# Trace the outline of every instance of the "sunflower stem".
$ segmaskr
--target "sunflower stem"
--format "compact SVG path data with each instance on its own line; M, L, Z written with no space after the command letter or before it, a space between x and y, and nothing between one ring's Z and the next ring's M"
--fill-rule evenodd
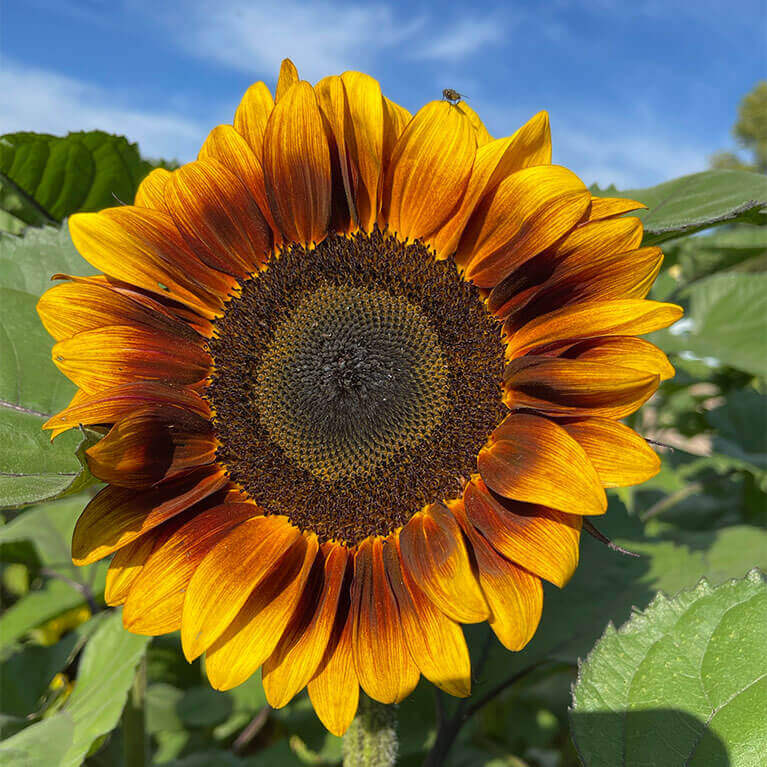
M146 662L145 655L137 666L132 686L122 716L123 743L124 763L125 767L144 767L147 763L147 743L145 723Z
M358 711L343 740L343 767L391 767L396 763L398 748L396 728L396 706L378 703L361 693Z

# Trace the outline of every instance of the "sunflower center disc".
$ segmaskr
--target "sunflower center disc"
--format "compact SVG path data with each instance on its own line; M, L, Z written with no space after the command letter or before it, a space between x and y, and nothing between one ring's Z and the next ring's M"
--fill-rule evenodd
M440 261L420 242L407 244L376 231L347 237L332 234L314 249L291 245L272 259L266 270L243 282L241 295L229 301L210 344L215 372L206 394L212 404L221 460L234 480L268 513L286 514L296 526L315 532L320 538L354 543L370 535L389 533L427 503L459 495L462 480L476 470L476 455L504 413L500 386L503 357L499 326L487 313L476 289L461 279L452 261Z

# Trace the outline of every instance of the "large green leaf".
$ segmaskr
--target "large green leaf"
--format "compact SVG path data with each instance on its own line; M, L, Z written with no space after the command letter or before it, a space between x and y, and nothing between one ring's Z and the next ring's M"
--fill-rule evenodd
M736 170L710 170L678 178L650 188L618 191L611 189L595 191L599 195L624 197L637 200L648 206L648 210L630 214L639 216L643 220L645 231L645 244L654 244L721 224L745 221L764 224L767 219L763 209L767 206L767 177L760 174Z
M84 447L84 435L76 431L69 432L51 443L48 435L42 431L42 425L51 415L66 406L76 389L57 369L49 356L53 341L44 329L35 310L38 297L46 287L46 276L59 269L88 273L93 271L74 250L67 234L51 228L40 231L31 231L26 237L0 236L0 507L15 508L75 492L94 481L77 455L78 447Z
M15 233L26 225L38 226L58 222L76 211L94 211L117 204L133 202L138 184L151 168L150 164L141 159L137 145L129 143L124 137L111 135L100 131L70 133L64 137L24 132L9 134L0 137L0 209L5 215L0 218L0 227Z
M664 330L653 334L648 338L667 352L689 352L701 358L713 358L719 362L758 376L767 376L767 274L748 274L737 272L725 272L710 276L692 285L686 294L689 298L690 307L685 320L671 330Z
M728 456L744 468L751 469L767 470L767 396L752 389L745 389L733 392L727 396L726 401L719 407L706 413L706 420L716 431L713 440L713 453Z
M669 767L760 767L767 752L767 656L764 652L764 638L767 633L767 586L756 570L743 579L712 588L706 581L670 600L660 593L644 612L636 613L618 631L610 625L581 668L574 691L572 717L573 736L585 767L635 766L653 764Z
M55 767L59 765L62 752L71 746L74 733L74 727L71 718L66 715L60 714L30 726L10 738L0 742L0 762L6 767Z

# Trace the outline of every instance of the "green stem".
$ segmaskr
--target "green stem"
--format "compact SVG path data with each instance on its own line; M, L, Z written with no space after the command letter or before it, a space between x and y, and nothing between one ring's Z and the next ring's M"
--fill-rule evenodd
M144 767L147 763L147 744L144 707L146 687L146 659L144 655L137 666L132 686L122 716L122 721L124 760L125 767Z
M391 767L396 763L398 747L396 729L396 706L381 704L369 698L362 692L357 714L343 738L343 767Z

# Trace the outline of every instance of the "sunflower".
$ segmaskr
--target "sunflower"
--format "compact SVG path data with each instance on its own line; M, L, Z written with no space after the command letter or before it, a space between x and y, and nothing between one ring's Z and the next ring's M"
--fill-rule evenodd
M595 198L573 172L552 163L548 116L540 112L509 138L493 139L465 102L431 101L413 116L383 95L375 79L354 71L307 84L287 59L280 70L275 99L261 81L247 89L231 124L213 128L196 160L172 172L156 169L141 183L134 204L70 217L69 229L78 251L103 274L65 279L41 298L38 312L55 341L52 360L79 388L70 405L46 424L53 436L82 424L105 434L86 454L91 472L107 484L84 509L73 535L73 561L82 566L112 554L105 600L122 608L126 629L151 636L178 630L189 661L205 653L208 678L217 690L238 686L260 668L268 703L281 708L305 686L319 718L332 733L343 733L357 710L359 689L384 704L403 700L423 676L456 697L470 694L470 661L461 624L486 621L509 650L522 649L536 631L542 608L542 578L563 587L577 566L582 517L606 512L605 488L640 483L658 472L659 459L643 439L618 420L638 409L674 371L661 351L637 336L670 325L682 314L677 306L644 300L663 260L657 247L641 247L642 223L623 214L644 206L630 200Z

